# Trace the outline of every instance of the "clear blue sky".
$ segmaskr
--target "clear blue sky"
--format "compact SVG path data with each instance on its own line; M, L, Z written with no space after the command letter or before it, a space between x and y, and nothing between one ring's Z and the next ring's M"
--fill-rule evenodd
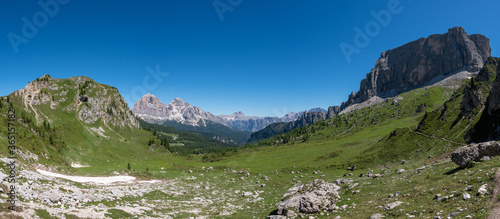
M6 95L25 86L29 82L46 73L57 78L85 75L99 82L114 86L126 97L130 108L144 90L155 95L167 103L177 97L214 114L229 114L240 110L248 115L273 116L287 112L336 105L347 99L348 94L359 89L359 83L371 69L381 52L435 33L445 33L450 27L461 26L470 34L481 33L489 38L493 56L499 56L500 34L498 12L500 5L498 1L465 1L400 0L400 13L392 14L391 21L371 38L370 43L357 54L352 55L349 64L339 46L343 41L354 46L355 26L364 29L366 25L375 20L370 13L388 9L388 0L340 1L321 0L313 1L281 0L241 0L239 5L231 6L227 0L220 0L220 7L233 10L222 13L222 22L211 0L144 1L120 0L99 1L93 0L73 0L64 5L60 4L58 12L48 16L45 25L41 6L36 1L20 0L8 0L0 2L0 70L2 74L0 95ZM20 42L17 54L9 39L10 32L23 38L23 16L33 23L33 17L37 17L38 31L35 35L27 30L26 44ZM168 76L154 86L155 78L149 78L146 66L151 66L154 70L158 64L161 72L169 72ZM146 76L149 85L145 87L142 82Z

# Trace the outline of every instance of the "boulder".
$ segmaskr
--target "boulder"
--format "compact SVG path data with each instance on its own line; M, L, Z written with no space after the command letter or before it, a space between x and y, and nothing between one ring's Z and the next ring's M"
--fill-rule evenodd
M370 219L380 219L386 217L381 214L377 213L372 215L371 214Z
M340 198L339 193L340 187L332 183L328 183L321 180L317 179L307 184L298 184L289 189L284 195L281 201L277 203L278 215L290 216L292 214L299 213L308 214L317 213L321 211L332 211L336 209L336 204Z
M391 210L401 205L403 202L399 201L397 201L395 202L386 204L384 208L387 210Z
M451 155L451 160L462 168L469 167L470 163L474 161L476 162L481 160L482 158L487 156L489 157L496 156L500 154L500 144L495 141L488 142L483 142L478 144L474 143L460 148L454 151Z

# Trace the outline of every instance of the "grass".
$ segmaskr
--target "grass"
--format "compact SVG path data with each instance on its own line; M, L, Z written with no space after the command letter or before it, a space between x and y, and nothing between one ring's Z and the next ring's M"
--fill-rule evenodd
M112 219L125 218L134 218L132 215L122 210L118 209L108 209L107 213L104 215L107 217L114 218Z
M49 214L46 210L42 209L35 209L35 214L39 217L45 219L57 219L57 217L54 217Z

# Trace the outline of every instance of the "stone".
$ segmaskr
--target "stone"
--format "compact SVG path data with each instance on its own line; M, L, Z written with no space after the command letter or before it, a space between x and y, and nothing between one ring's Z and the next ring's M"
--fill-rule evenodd
M407 163L407 161L406 160L402 160L401 164L403 165Z
M474 143L457 149L451 155L451 160L462 168L470 167L472 161L478 162L482 158L486 156L490 157L500 155L500 144L495 141L490 141L488 142L483 142L478 144Z
M380 219L386 217L379 213L375 213L377 214L372 214L370 217L370 219Z
M188 173L193 173L193 171L192 170L188 170Z
M436 200L440 198L441 196L441 194L436 194L434 198L432 199Z
M400 174L406 171L404 170L406 169L398 169L394 172L399 173L400 173Z
M481 186L478 190L478 194L482 195L486 195L488 192L487 188L487 184L485 184Z
M282 199L277 205L279 215L284 215L288 211L307 214L318 213L321 211L332 211L336 209L336 204L340 198L339 193L340 187L332 183L328 183L321 180L317 179L307 184L298 184L292 187L284 194Z
M267 219L287 219L287 217L282 215L269 215L268 214Z
M464 194L463 192L463 199L466 200L470 199L471 198L470 193L469 195L466 191Z
M485 156L481 158L480 161L487 161L491 160L489 156Z
M334 182L336 185L345 184L350 184L354 181L350 179L341 178L339 179L338 179Z
M401 205L404 202L398 201L390 203L389 203L384 206L384 209L389 210L391 210Z

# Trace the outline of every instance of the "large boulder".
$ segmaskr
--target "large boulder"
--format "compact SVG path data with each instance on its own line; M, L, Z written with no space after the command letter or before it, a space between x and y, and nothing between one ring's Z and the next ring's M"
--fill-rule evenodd
M487 156L490 157L500 155L500 144L495 141L488 141L490 142L475 143L462 147L458 149L451 154L451 158L453 162L460 166L461 168L465 168L469 166L472 161L476 162L482 160L480 159Z
M321 180L317 179L307 184L298 184L289 189L284 195L282 199L277 205L279 215L292 216L296 216L296 212L307 214L317 213L321 211L332 211L336 209L336 204L340 198L339 193L340 187L332 183L328 183Z

